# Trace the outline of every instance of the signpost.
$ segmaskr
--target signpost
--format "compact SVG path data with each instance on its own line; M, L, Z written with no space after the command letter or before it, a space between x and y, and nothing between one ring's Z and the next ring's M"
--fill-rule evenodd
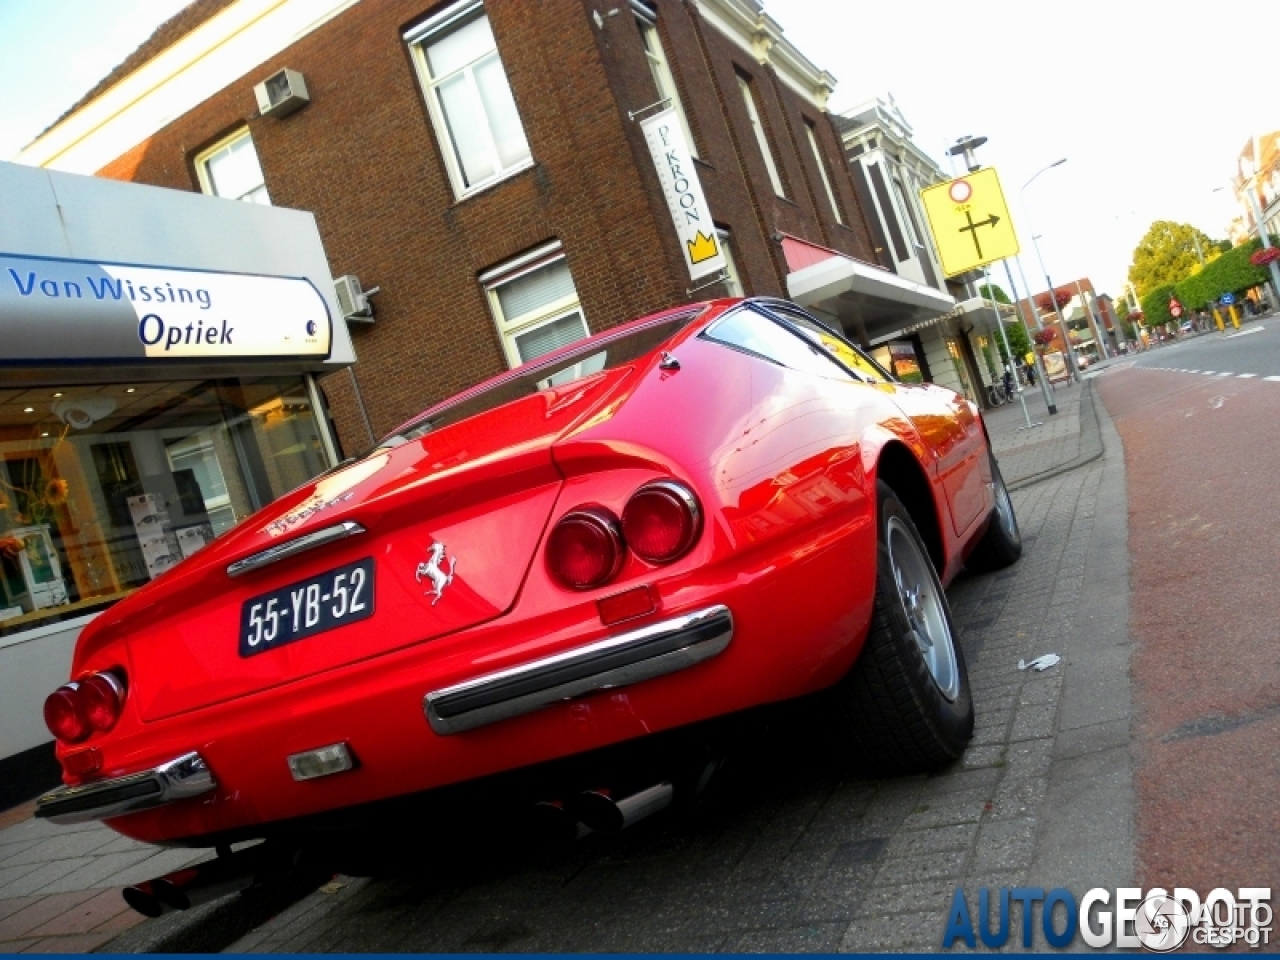
M937 245L944 273L953 276L1018 254L1020 248L995 169L985 168L969 174L925 189L921 196Z

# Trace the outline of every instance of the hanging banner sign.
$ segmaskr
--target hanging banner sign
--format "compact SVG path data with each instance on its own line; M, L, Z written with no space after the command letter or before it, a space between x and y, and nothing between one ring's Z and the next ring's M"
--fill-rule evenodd
M678 115L674 108L668 108L641 121L640 125L651 153L691 279L696 280L725 270L726 262L720 244Z
M328 357L331 347L331 321L325 300L309 281L300 279L0 254L0 365L54 360L124 362L163 359L226 359Z

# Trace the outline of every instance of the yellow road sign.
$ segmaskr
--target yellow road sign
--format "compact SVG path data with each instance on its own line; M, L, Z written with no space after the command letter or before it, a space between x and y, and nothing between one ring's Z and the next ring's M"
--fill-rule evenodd
M921 196L940 256L944 273L951 276L1018 254L1019 244L994 167L985 169L924 189Z

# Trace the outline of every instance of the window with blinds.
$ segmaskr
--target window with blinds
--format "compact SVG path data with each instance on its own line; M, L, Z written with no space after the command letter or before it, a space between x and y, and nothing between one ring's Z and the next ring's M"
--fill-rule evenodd
M589 332L567 262L557 243L487 272L482 277L508 361L513 366L528 362L587 336Z
M450 9L405 35L414 53L432 119L456 194L461 198L532 165L531 152L488 18L479 3L467 3Z

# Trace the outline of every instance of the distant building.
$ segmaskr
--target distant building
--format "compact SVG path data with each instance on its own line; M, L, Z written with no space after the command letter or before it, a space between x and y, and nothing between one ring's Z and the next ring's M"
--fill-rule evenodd
M1242 220L1231 222L1231 238L1233 243L1239 244L1258 234L1254 211L1246 191L1252 192L1266 232L1274 240L1280 236L1280 130L1264 134L1256 134L1247 141L1239 155L1233 185L1243 210Z
M892 97L878 98L833 117L841 135L860 195L869 198L866 205L880 250L900 276L953 299L957 303L944 314L897 330L878 330L876 354L880 361L914 355L926 378L949 386L985 406L988 387L999 379L1001 367L995 318L997 308L1006 322L1013 318L1013 307L995 304L977 295L978 271L946 279L919 193L928 186L951 179L932 158L914 143L910 126Z

